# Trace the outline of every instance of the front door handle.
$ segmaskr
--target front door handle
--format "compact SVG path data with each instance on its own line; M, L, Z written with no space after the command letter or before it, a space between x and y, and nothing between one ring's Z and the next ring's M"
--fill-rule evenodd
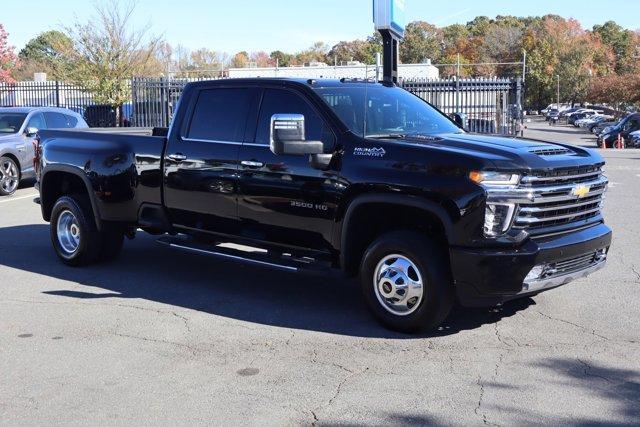
M169 159L175 161L185 161L187 158L187 156L183 154L179 153L178 153L167 156Z
M264 165L264 163L256 161L242 161L241 164L243 166L251 168L262 168Z

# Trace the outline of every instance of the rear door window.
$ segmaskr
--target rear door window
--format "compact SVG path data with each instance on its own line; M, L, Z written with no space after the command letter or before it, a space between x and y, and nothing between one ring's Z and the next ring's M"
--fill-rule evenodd
M188 138L209 141L242 142L251 103L251 89L241 88L232 88L228 89L213 89L200 91L191 121L188 133Z

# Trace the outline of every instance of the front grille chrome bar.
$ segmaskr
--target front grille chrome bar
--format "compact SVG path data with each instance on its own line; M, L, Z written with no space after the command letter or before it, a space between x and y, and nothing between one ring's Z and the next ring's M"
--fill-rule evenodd
M526 184L533 184L546 182L553 181L572 181L584 178L591 177L597 178L602 172L598 170L587 173L571 175L553 176L544 177L534 176L525 176L521 178L521 183Z
M554 201L575 200L579 200L579 198L571 194L577 185L589 187L591 189L596 189L594 193L589 193L589 195L603 194L609 182L606 177L602 176L597 179L579 183L580 184L570 183L546 187L492 188L488 195L490 201L508 201L514 203L548 203Z
M561 230L566 232L576 228L584 227L588 223L601 220L600 214L605 193L609 182L602 172L601 166L587 168L583 167L560 171L542 172L537 175L524 175L517 186L494 187L487 191L487 203L515 205L516 209L512 224L513 228L527 231L531 236L542 235Z

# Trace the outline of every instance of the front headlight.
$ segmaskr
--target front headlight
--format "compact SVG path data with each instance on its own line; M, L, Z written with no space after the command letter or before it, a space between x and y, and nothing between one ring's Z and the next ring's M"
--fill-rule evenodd
M519 183L520 177L518 174L507 173L491 171L470 171L469 177L472 181L485 187L498 186L502 187L505 186L514 186Z
M510 173L491 171L471 171L469 177L472 181L482 186L487 191L487 199L485 213L485 218L483 232L486 237L495 238L505 234L511 228L516 210L516 204L512 203L499 197L500 193L496 190L502 190L517 187L520 181L520 175Z

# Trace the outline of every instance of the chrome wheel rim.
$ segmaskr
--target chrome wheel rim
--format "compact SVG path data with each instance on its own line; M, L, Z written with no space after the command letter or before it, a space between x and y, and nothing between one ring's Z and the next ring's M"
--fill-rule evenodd
M17 167L13 161L7 160L3 160L0 164L0 186L5 193L13 193L17 189L19 182L19 175Z
M424 297L424 288L422 276L416 264L404 255L393 254L383 258L377 265L374 271L373 285L376 296L381 305L389 312L397 316L406 316L411 314L418 309Z
M81 237L80 228L76 217L71 211L66 210L58 217L57 226L57 237L61 248L66 255L73 255L78 249Z

